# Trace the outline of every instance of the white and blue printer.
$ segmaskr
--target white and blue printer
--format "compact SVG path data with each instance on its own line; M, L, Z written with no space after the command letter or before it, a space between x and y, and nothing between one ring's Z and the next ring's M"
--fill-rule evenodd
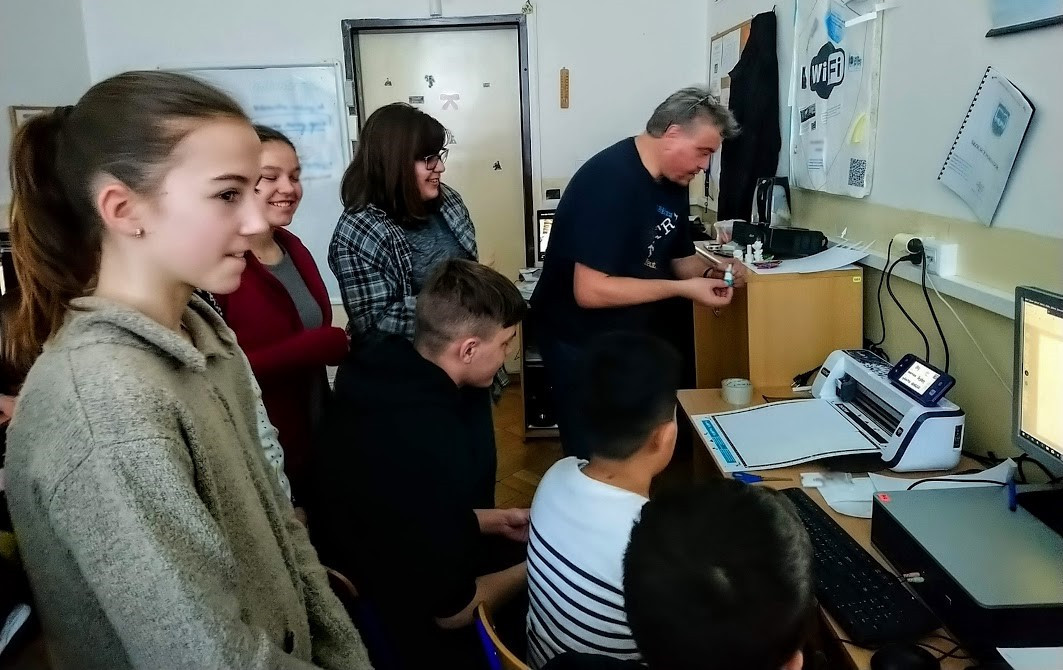
M888 468L900 472L952 469L960 461L964 427L964 411L943 396L955 382L951 376L909 353L893 366L868 350L837 350L830 354L818 372L812 386L812 395L829 403L877 449Z

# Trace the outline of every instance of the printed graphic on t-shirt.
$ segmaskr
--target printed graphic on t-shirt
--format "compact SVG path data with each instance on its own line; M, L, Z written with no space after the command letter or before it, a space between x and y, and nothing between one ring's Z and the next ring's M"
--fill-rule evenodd
M658 263L659 259L655 258L655 254L662 245L658 244L663 240L676 231L678 227L678 214L670 211L662 205L657 205L657 213L664 218L655 227L653 231L654 235L648 245L646 258L644 262L645 266L651 269L658 269Z

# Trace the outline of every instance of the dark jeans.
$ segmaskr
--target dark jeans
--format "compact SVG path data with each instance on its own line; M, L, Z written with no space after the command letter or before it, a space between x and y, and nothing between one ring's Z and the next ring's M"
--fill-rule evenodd
M579 346L543 334L538 342L547 376L552 388L555 415L557 419L562 449L566 456L574 456L584 459L589 459L591 446L588 434L582 423L581 414L578 410L575 386L582 372L583 352Z
M430 615L417 611L417 607L406 598L389 598L383 594L379 597L363 596L360 628L370 652L372 663L377 670L420 670L426 668L461 668L465 670L488 670L486 656L474 625L454 630L444 630L436 626ZM508 648L520 658L525 658L526 646L525 625L528 607L527 592L525 588L519 594L492 613L497 633ZM499 571L524 561L526 557L526 545L497 536L482 536L477 559L478 571L481 575Z

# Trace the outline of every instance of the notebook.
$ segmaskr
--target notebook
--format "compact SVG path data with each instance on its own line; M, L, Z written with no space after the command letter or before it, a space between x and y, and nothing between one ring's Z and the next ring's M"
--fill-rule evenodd
M1034 105L1017 87L991 65L985 72L937 178L967 203L979 221L987 226L991 224L1034 112Z

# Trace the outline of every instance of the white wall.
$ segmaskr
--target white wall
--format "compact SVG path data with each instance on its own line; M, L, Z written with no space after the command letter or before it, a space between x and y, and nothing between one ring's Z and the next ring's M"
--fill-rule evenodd
M989 3L966 0L903 0L900 6L885 12L877 153L871 202L970 221L976 220L965 204L935 179L987 65L995 65L1032 100L1037 109L993 225L1063 238L1063 199L1059 194L1063 168L1063 89L1058 65L1063 61L1063 25L990 39L983 36L990 27ZM708 3L710 36L776 5L779 20L781 77L787 81L792 59L794 0L719 0ZM860 0L849 4L859 11L873 2Z
M706 79L707 0L669 0L667 12L652 0L612 3L566 0L538 0L528 20L532 85L533 162L537 206L542 202L541 177L549 187L568 178L579 162L626 135L637 134L656 105L671 91ZM83 0L90 69L93 81L132 68L304 63L342 60L341 19L427 17L428 0L310 0L297 9L288 0L188 0L171 3L146 3L141 0ZM444 16L520 13L522 0L443 0ZM559 69L566 66L571 72L571 108L559 109ZM606 11L622 5L624 11Z
M8 172L8 160L11 137L11 127L8 108L13 105L50 106L74 103L90 84L80 0L3 0L0 4L0 110L3 116L0 121L0 212L10 199L10 184Z

